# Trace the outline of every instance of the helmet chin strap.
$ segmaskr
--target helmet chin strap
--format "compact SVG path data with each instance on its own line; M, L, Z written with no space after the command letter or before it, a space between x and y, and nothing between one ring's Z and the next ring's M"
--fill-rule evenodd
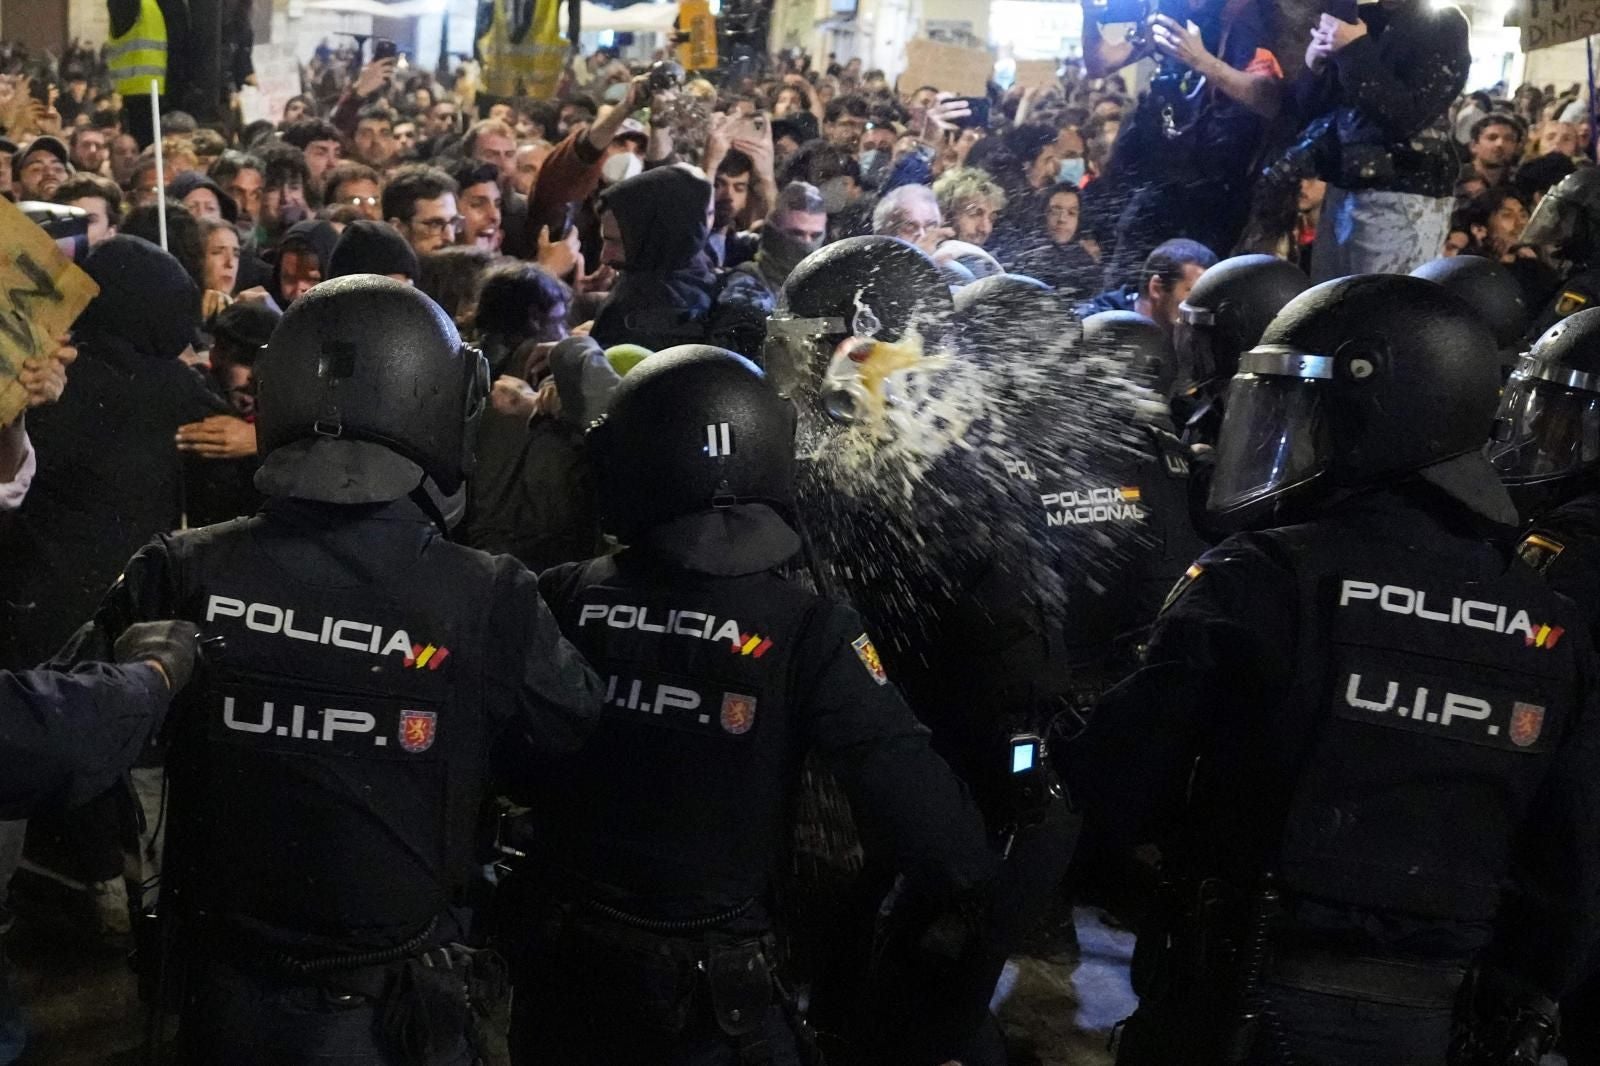
M430 477L424 475L422 481L408 493L408 498L418 506L444 537L449 538L451 534L451 525L445 517L443 504L448 501L437 495L439 490Z

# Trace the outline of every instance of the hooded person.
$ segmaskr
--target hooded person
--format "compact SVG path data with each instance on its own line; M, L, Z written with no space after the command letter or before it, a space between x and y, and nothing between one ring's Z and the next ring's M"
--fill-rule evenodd
M461 534L468 546L513 555L535 572L604 553L593 468L583 443L584 430L605 412L609 399L621 378L597 343L579 335L557 343L548 357L557 403L536 413L524 424L519 445L508 460L481 464L468 486L467 511ZM486 419L483 429L491 431L496 423ZM480 434L479 454L486 450Z
M345 227L326 263L326 277L331 278L355 274L375 274L414 284L420 274L419 260L410 243L390 223L359 219Z
M339 235L330 222L319 220L307 220L292 225L279 244L269 291L282 309L286 310L294 301L330 275L334 250L339 240Z
M179 358L193 343L200 316L200 290L175 258L141 238L118 235L95 247L82 266L101 289L72 330L80 353L69 387L57 404L29 413L29 430L39 466L25 503L0 532L0 580L7 592L0 614L0 659L9 667L33 666L55 652L93 610L127 558L155 533L179 527L184 514L184 473L173 440L178 427L228 409Z
M601 197L602 263L618 269L618 280L597 312L590 335L604 348L627 341L655 350L704 340L716 289L716 278L704 253L712 191L710 183L689 168L670 165L646 172L609 188Z

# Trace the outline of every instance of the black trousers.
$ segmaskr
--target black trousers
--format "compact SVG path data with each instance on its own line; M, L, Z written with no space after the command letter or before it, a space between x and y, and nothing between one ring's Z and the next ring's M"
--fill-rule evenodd
M287 984L277 979L249 973L213 959L199 965L189 983L180 1023L178 1061L186 1066L335 1066L415 1066L386 1052L379 1042L380 1004L364 996L335 994L311 984ZM475 1059L463 1032L456 1044L429 1062L427 1066L471 1066Z
M618 1021L609 1014L604 1000L572 994L570 984L554 974L536 974L514 988L510 1032L511 1063L518 1066L742 1066L740 1045L718 1028L708 1012L698 1010L685 1029L675 1036L658 1035ZM769 1008L759 1033L768 1066L800 1066L794 1036L779 1006Z
M1298 1066L1368 1066L1375 1063L1393 1063L1408 1066L1445 1066L1453 1020L1452 1006L1419 1007L1371 1001L1269 984L1267 992ZM1258 1057L1265 1064L1276 1060L1258 1055L1267 1039L1257 1040Z

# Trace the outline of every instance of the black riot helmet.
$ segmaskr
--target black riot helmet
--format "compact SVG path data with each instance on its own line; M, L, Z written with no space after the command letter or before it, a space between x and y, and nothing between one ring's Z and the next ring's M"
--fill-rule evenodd
M445 496L455 492L470 471L476 423L484 408L489 386L487 363L476 350L464 346L450 317L420 290L381 276L357 274L323 282L294 303L279 322L255 368L258 387L256 428L263 463L255 478L258 489L269 495L351 504L387 501L405 497L421 486L425 475Z
M965 340L962 349L980 362L1003 362L1016 354L1039 355L1055 346L1074 343L1081 328L1068 303L1048 285L1024 274L995 274L955 291L955 317Z
M1311 286L1308 277L1297 267L1272 255L1252 254L1229 258L1205 270L1181 305L1173 343L1179 366L1177 375L1186 385L1234 376L1240 355L1255 346L1269 323L1288 302Z
M1521 243L1547 247L1560 259L1585 264L1600 260L1600 169L1584 166L1564 178L1541 199L1520 238Z
M1153 319L1133 311L1111 310L1096 313L1085 318L1082 324L1084 348L1087 353L1109 355L1133 371L1150 376L1153 386L1165 396L1169 395L1176 376L1176 366L1170 336Z
M1362 275L1316 285L1289 303L1266 330L1259 345L1242 356L1240 370L1229 386L1208 508L1221 524L1237 528L1252 524L1287 498L1324 497L1340 490L1398 481L1415 472L1465 504L1498 521L1515 522L1514 511L1481 455L1482 443L1490 434L1500 380L1494 339L1477 315L1461 301L1432 282L1402 275Z
M981 357L989 344L1003 338L1009 347L1014 347L1021 332L1051 339L1076 336L1081 328L1068 303L1052 287L1037 279L1022 274L1004 273L980 279L957 290L953 298L954 310L964 335L979 341L974 351Z
M776 311L769 321L762 361L782 395L794 398L818 387L840 346L850 340L904 341L914 329L928 350L943 341L954 311L948 283L930 258L909 242L886 236L870 235L844 239L810 254L795 267L785 282ZM849 420L847 411L829 411L832 417Z
M1529 314L1521 286L1508 269L1493 260L1477 256L1459 255L1431 260L1412 271L1412 276L1435 282L1459 297L1481 316L1490 329L1502 354L1502 366L1514 365L1529 325Z
M612 394L606 414L588 431L586 441L599 472L601 505L609 530L626 540L674 518L714 508L763 503L787 515L792 509L796 408L779 395L765 374L742 355L709 345L681 345L654 354L627 374Z
M1600 465L1600 307L1574 313L1550 327L1519 364L1501 396L1497 439L1487 446L1488 458L1524 513L1529 516L1594 488Z

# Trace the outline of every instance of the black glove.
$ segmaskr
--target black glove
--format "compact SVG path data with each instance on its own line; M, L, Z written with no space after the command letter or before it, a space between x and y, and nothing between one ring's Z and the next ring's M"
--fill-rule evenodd
M175 694L187 684L193 673L198 651L198 632L192 623L185 621L157 621L133 624L116 641L114 652L118 662L134 662L155 661L163 670L170 688Z

